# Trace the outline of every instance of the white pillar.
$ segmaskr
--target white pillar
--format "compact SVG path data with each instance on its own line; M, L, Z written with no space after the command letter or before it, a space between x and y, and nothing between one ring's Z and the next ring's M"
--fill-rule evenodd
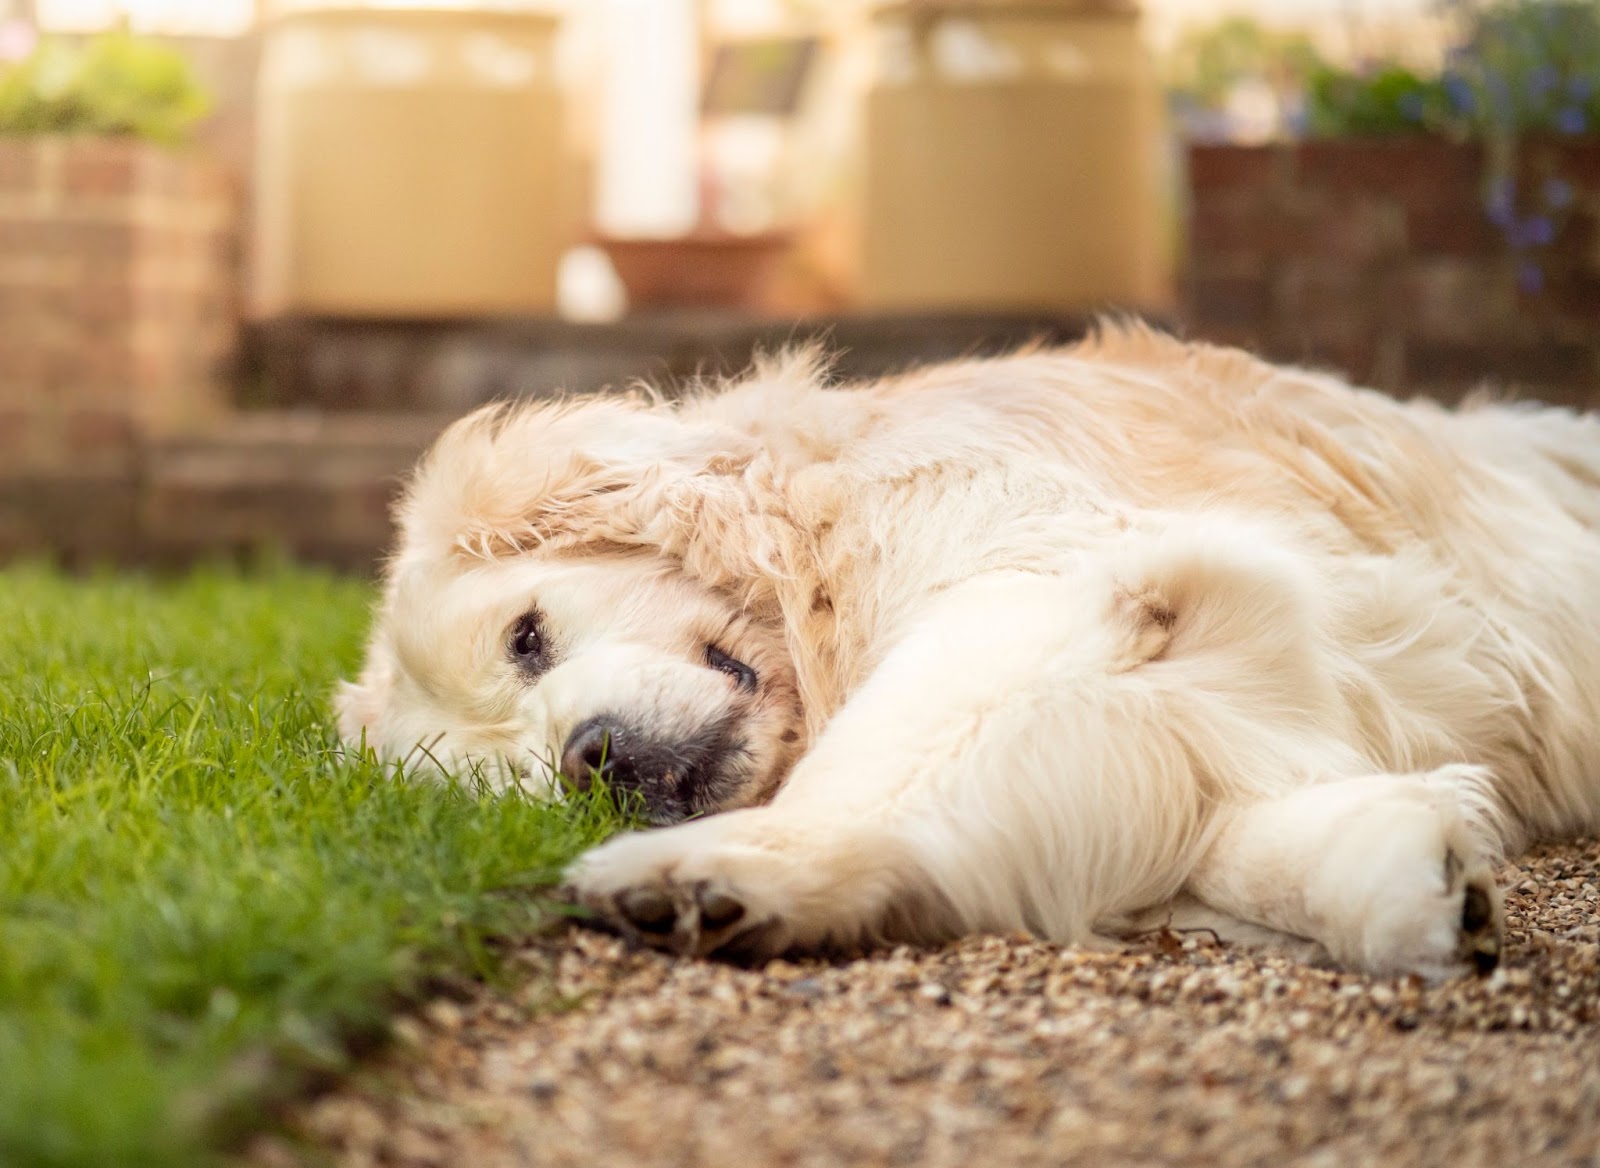
M697 221L698 49L693 0L602 0L607 9L604 109L597 172L596 226L609 235L667 237L687 233Z

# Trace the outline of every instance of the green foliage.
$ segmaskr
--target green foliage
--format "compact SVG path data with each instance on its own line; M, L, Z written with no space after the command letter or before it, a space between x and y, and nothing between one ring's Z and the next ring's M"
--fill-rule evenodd
M1317 72L1307 90L1306 130L1313 135L1334 136L1431 132L1466 138L1508 138L1531 133L1579 134L1600 132L1600 4L1592 0L1491 0L1485 3L1457 2L1449 5L1464 29L1461 41L1438 74L1423 76L1393 65L1358 71L1327 69Z
M1474 118L1483 131L1511 134L1542 132L1565 134L1600 132L1600 5L1593 0L1501 0L1478 9L1466 44L1454 55L1445 76L1459 76L1473 95Z
M100 36L81 44L58 40L44 40L29 57L0 71L0 135L79 134L132 136L168 145L181 144L210 109L210 100L181 51L158 42L119 32Z
M1324 65L1308 77L1304 124L1310 136L1376 136L1445 129L1451 122L1451 107L1444 86L1437 78L1426 78L1403 66L1389 65L1361 75Z
M120 575L73 581L39 568L0 570L0 1165L72 1168L212 1164L232 1134L261 1120L264 1105L309 1070L340 1069L351 1037L381 1037L394 1002L442 972L492 969L492 938L541 929L550 917L536 896L575 854L619 825L617 813L598 802L560 807L437 783L403 781L371 759L347 755L330 733L327 700L333 680L356 667L370 598L367 586L315 573L276 570L249 577L217 570L165 582Z

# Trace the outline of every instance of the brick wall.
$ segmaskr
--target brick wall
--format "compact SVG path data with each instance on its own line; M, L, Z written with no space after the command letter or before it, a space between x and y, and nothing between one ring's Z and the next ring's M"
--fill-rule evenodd
M1486 209L1492 191L1485 152L1478 146L1429 139L1328 141L1264 147L1202 146L1190 150L1190 255L1184 313L1190 334L1250 346L1277 358L1328 366L1383 389L1453 399L1485 379L1534 398L1600 407L1600 138L1523 143L1515 163L1511 228L1495 225ZM1525 226L1536 218L1549 222L1549 238Z
M136 142L88 138L0 139L0 504L0 544L118 547L135 506L131 488L143 438L198 423L220 410L238 319L233 199L210 165Z
M913 366L978 354L1006 352L1030 342L1065 343L1082 337L1091 318L1082 314L857 314L789 320L764 319L726 309L633 314L613 324L585 324L556 320L392 321L282 318L253 322L245 331L241 365L242 405L259 408L459 413L498 398L547 396L558 391L587 393L644 380L667 393L700 377L734 374L748 366L757 355L816 340L833 353L832 367L841 378L878 378Z
M405 475L429 443L452 418L426 415L342 414L267 412L238 414L203 432L152 441L140 487L137 523L139 559L177 563L268 549L350 570L368 571L392 540L389 509Z

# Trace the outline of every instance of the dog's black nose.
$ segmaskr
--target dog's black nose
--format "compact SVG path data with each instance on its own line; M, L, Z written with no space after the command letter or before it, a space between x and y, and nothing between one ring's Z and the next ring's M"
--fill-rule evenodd
M630 758L623 753L624 734L617 724L603 716L586 720L574 729L564 744L561 761L561 774L578 791L588 790L597 774L614 789L630 790L638 787L637 771Z

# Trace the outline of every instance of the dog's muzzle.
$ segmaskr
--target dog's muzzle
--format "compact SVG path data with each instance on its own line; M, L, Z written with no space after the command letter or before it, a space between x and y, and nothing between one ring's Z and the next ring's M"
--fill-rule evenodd
M693 742L668 742L644 732L616 715L601 714L581 722L569 735L563 747L560 763L561 778L575 790L586 791L599 781L622 799L636 798L641 801L652 824L676 823L701 810L714 810L723 767L729 755L729 735L722 729L696 736Z

